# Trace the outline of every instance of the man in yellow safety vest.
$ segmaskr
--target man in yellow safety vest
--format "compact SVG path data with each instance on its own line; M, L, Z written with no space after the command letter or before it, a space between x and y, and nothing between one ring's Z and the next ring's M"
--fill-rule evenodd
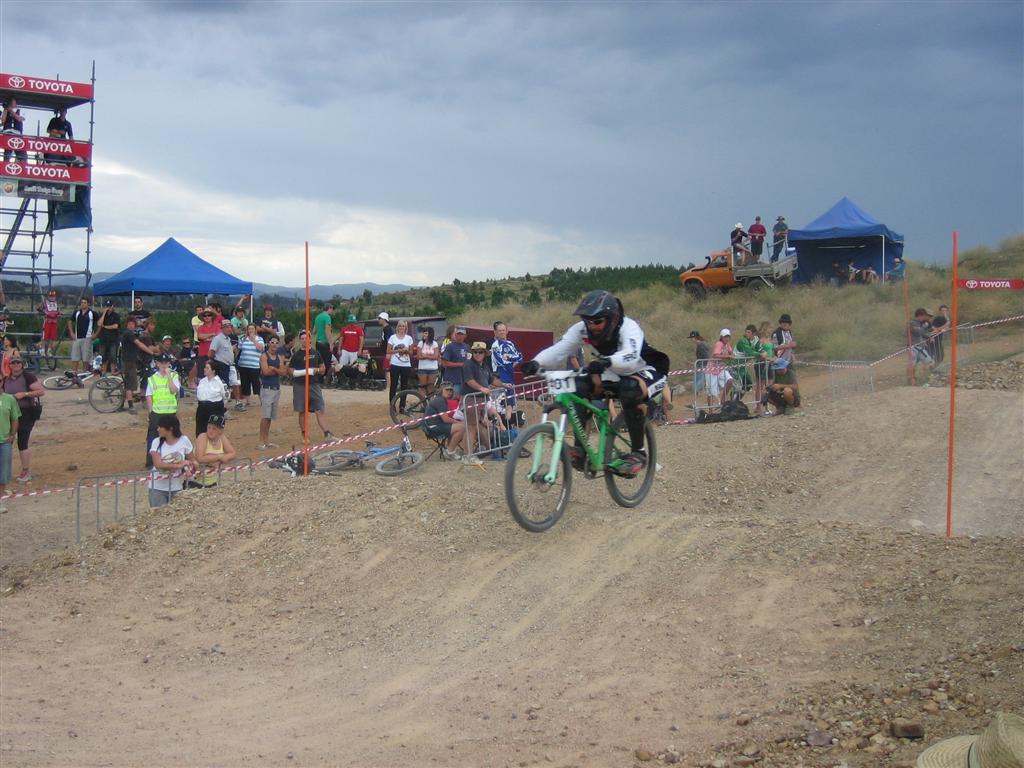
M157 428L159 417L166 414L177 414L178 408L178 395L180 388L179 375L170 368L173 358L170 354L159 354L154 358L158 369L149 376L145 392L149 416L146 446L146 467L150 468L153 464L149 451L158 450L153 444L158 438Z

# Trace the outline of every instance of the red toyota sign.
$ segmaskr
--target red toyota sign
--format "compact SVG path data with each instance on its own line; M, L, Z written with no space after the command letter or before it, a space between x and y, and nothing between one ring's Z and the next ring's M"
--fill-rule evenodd
M76 156L87 160L91 157L92 145L86 142L80 142L44 137L32 137L13 134L0 134L0 148L6 151L49 154L68 156Z
M93 84L67 82L13 74L0 74L0 87L32 93L47 94L57 96L65 96L75 99L91 100L93 96Z
M0 175L5 177L43 181L84 184L89 183L91 176L89 167L23 163L14 161L8 161L0 164Z
M958 288L969 290L1020 290L1024 289L1024 279L1020 278L1002 279L991 279L969 278L967 279L958 279L957 284Z

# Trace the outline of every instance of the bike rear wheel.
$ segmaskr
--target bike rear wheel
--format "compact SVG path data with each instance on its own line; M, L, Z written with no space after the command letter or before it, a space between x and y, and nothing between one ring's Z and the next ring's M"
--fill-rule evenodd
M44 366L52 371L57 369L57 351L56 347L51 347L44 351L40 361L41 369Z
M113 377L100 377L90 386L88 398L90 405L97 411L101 413L113 413L118 411L123 407L125 400L125 390L123 381L119 378Z
M337 474L354 469L359 469L365 466L365 453L359 451L342 449L323 452L311 456L317 474Z
M43 387L50 390L62 390L70 388L75 385L72 379L65 375L56 375L45 378L42 383Z
M569 501L572 484L572 469L567 447L563 444L560 455L554 454L556 428L553 423L548 422L533 425L522 431L508 453L505 475L505 496L512 516L521 527L530 532L543 532L553 526L561 517ZM552 467L556 471L552 481L548 482L544 477ZM538 467L536 475L531 477L534 465Z
M390 416L392 420L396 424L411 420L422 418L425 411L426 402L418 390L412 389L398 391L390 403ZM404 409L400 408L403 396L406 400Z
M378 474L386 476L396 476L406 473L415 469L425 460L421 453L413 451L411 452L406 451L398 453L383 460L375 466L375 470Z
M617 474L606 466L631 452L631 446L628 432L624 430L620 431L614 427L610 429L606 443L604 457L606 486L613 500L622 507L633 508L640 504L648 494L654 482L657 462L657 451L654 428L650 420L645 420L645 439L647 463L638 475L629 477Z

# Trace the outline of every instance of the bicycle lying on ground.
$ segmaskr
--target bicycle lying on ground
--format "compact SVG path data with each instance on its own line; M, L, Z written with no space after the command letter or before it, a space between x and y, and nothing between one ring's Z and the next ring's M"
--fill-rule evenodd
M77 372L66 370L63 374L59 375L50 376L44 379L42 383L44 388L52 390L62 390L71 388L75 386L83 387L84 383L97 375L95 370Z
M650 420L645 420L646 467L636 476L627 475L625 456L631 452L629 434L616 428L609 419L608 410L576 394L577 371L553 371L542 373L553 402L545 406L541 422L523 430L509 452L505 475L505 495L512 516L521 527L532 532L542 532L553 526L561 517L568 503L572 487L573 467L566 436L571 432L587 455L581 470L590 479L603 474L609 494L618 505L629 508L639 505L648 494L654 482L657 464L657 451L654 428ZM584 409L592 416L597 432L597 446L591 445L587 432L576 410ZM614 383L604 381L605 395L615 396Z
M409 472L421 465L425 459L422 454L414 450L406 427L401 427L403 437L398 445L387 447L379 447L376 443L368 441L365 449L331 449L309 455L309 474L326 475L333 475L354 469L362 469L373 462L376 473L386 476L396 476ZM303 474L304 458L301 453L282 460L271 461L270 466L289 469L293 476Z

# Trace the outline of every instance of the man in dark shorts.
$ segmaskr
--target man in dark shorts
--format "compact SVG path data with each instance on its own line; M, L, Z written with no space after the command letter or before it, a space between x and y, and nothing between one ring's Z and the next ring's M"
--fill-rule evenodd
M105 308L98 321L98 336L100 343L100 353L103 358L103 371L115 374L118 370L118 350L120 335L120 327L121 319L114 307L114 302L108 299L105 303Z
M144 356L147 363L151 352L139 338L137 334L137 321L133 315L129 315L126 321L126 328L121 337L122 374L125 388L126 401L128 412L134 414L134 401L139 398L139 366Z
M306 385L308 380L309 398L309 412L315 416L318 424L327 440L333 439L333 435L327 422L325 410L325 404L318 378L324 374L326 367L324 362L315 348L311 348L308 332L303 329L296 340L296 348L289 362L288 373L292 378L293 408L297 414L300 431L305 435Z
M448 444L445 456L449 458L454 458L454 447L461 445L465 431L464 422L456 419L449 413L451 409L450 402L455 399L454 386L447 382L441 385L440 392L429 399L425 408L424 430L431 437L436 439L447 438Z

